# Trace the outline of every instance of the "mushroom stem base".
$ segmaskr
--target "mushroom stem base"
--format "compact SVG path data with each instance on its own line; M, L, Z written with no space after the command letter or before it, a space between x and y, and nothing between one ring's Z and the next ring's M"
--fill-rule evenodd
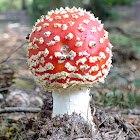
M84 119L88 121L88 120L91 121L92 119L90 105L89 103L90 99L90 95L89 97L90 89L88 88L84 88L86 89L74 89L70 91L71 90L59 90L61 91L57 90L52 92L53 100L53 112L52 117L55 117L57 115L62 115L66 113L69 115L70 115L74 112L78 114L82 114L81 115Z

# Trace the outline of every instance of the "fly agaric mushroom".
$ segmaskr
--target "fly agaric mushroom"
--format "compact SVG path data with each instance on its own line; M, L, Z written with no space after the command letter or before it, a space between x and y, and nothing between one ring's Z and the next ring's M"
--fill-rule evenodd
M104 30L103 25L99 19L94 17L94 14L80 8L75 8L69 9L67 6L65 9L63 8L58 9L49 11L47 15L41 17L35 24L29 37L28 56L28 63L31 71L35 79L39 85L43 88L48 91L52 91L53 99L53 117L57 115L66 113L71 114L74 112L79 113L86 119L91 119L91 115L90 111L89 102L90 98L89 94L90 90L89 87L91 87L95 84L101 82L103 83L105 78L110 70L111 64L112 51L111 50L112 46L110 43L108 36L108 32Z

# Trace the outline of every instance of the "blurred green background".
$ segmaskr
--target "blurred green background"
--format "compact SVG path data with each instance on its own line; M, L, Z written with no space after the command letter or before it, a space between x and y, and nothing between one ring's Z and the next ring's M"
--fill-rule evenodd
M32 15L34 18L38 18L40 15L45 14L46 14L48 10L56 8L68 6L71 7L75 6L78 7L82 7L92 11L96 14L95 15L100 17L100 19L105 20L109 18L113 18L113 16L114 12L112 11L111 6L118 5L127 5L131 4L134 0L0 0L0 12L4 12L8 10L26 10L28 14Z

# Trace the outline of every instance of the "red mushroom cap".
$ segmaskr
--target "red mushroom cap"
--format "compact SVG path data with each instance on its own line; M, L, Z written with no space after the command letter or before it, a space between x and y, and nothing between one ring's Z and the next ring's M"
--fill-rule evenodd
M94 15L87 11L80 8L75 8L69 9L67 6L64 10L63 8L49 11L47 16L43 16L37 20L33 28L29 38L28 55L28 62L30 69L39 85L45 89L51 91L51 90L74 87L91 87L94 83L103 82L109 71L111 66L111 61L112 53L111 49L112 45L110 43L108 36L108 32L104 30L103 25L98 19L94 17Z

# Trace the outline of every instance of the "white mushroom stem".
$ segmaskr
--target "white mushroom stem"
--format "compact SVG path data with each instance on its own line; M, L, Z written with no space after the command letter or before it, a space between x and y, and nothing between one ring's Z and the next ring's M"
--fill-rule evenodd
M66 113L70 115L74 112L78 114L82 114L81 115L85 120L89 122L93 125L93 123L92 122L92 118L93 118L91 114L90 103L89 104L90 100L90 95L89 97L90 89L88 88L84 88L86 89L80 89L64 90L56 90L52 92L53 100L53 112L52 117L55 117L57 115L62 115ZM95 131L94 127L94 125L93 128Z

